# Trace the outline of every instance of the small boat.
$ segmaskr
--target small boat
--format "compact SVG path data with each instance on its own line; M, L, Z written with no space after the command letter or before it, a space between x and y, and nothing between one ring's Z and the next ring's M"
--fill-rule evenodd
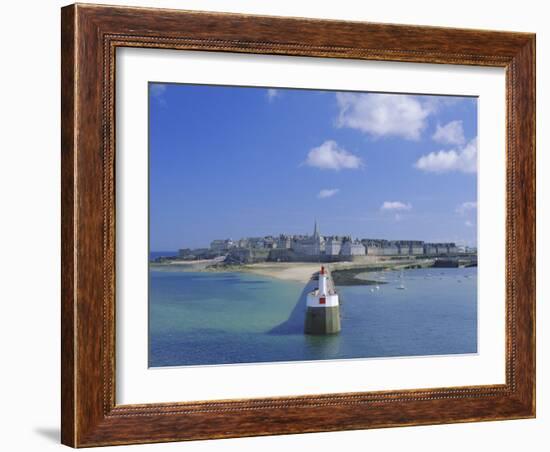
M406 289L403 283L403 278L404 274L402 269L399 277L400 283L400 285L396 288L400 290L404 290Z

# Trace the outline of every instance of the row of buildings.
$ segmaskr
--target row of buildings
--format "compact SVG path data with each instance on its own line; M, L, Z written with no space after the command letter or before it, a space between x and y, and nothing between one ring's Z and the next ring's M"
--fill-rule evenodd
M291 254L294 259L302 258L309 260L316 258L343 259L369 255L374 256L445 256L457 254L464 251L451 242L443 243L431 243L415 240L354 239L350 236L321 236L317 222L314 223L313 235L286 235L243 238L238 240L226 239L219 239L211 242L209 252L217 255L226 254L243 255L252 253L270 255L276 260L283 259ZM180 250L180 257L186 257L190 250Z

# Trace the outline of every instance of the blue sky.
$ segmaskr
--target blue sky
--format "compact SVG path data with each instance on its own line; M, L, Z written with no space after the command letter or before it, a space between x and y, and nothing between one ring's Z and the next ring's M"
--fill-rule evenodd
M311 233L316 217L323 235L349 235L362 238L409 239L432 241L452 241L475 246L477 232L477 100L473 98L415 95L149 83L149 173L150 249L155 252L207 246L212 239L270 235Z

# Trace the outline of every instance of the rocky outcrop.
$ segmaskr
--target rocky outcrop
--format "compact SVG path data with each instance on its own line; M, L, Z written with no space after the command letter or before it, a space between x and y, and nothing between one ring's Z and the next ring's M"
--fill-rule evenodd
M264 262L268 260L269 250L259 249L239 248L235 248L230 251L227 255L224 261L224 264L232 265L249 264L253 263Z

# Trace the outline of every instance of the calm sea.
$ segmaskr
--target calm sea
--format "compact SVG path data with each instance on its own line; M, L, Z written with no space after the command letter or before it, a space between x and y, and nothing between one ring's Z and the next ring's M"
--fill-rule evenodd
M370 278L384 278L387 282L377 290L372 286L350 286L337 288L341 298L341 334L329 336L309 336L303 334L305 310L305 294L312 286L244 273L200 273L171 270L150 270L149 340L149 363L151 367L168 366L271 362L284 361L477 353L477 268L462 269L423 269L369 274Z

